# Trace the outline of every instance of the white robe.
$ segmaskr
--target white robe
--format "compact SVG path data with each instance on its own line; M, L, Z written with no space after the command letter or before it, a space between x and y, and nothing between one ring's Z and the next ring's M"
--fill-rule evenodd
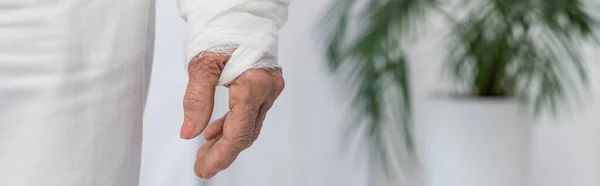
M154 0L0 0L0 186L138 186L142 132L142 119L152 65L154 30ZM233 47L238 48L226 66L219 83L226 84L248 68L276 66L277 32L286 21L288 0L178 0L182 16L188 23L190 29L188 60L203 50L221 51ZM172 65L181 65L175 61Z

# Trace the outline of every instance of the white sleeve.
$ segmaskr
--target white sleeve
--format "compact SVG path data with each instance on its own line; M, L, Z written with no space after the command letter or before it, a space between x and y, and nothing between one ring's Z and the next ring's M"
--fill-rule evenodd
M224 68L218 83L222 85L228 84L245 71L251 68L265 68L280 67L277 63L278 34L279 30L287 20L289 0L178 0L178 4L182 18L188 23L189 33L187 54L186 69L193 58L202 52L215 52L231 56Z

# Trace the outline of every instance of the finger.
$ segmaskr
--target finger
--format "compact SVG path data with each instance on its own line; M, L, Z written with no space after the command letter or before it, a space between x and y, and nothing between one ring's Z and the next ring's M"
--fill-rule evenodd
M197 150L196 159L203 159L200 157L206 155L210 148L217 142L220 137L221 136L217 136L217 137L210 140L209 140L204 144ZM195 171L196 175L201 178L203 178L204 177L200 174L199 174L200 172Z
M201 175L205 178L210 178L230 166L240 153L251 145L257 125L257 119L264 120L264 116L259 117L260 110L265 109L264 114L268 110L283 88L284 84L279 70L252 69L245 72L230 84L230 108L231 112L226 116L223 123L222 136L204 155L198 156L195 166L196 175ZM261 109L261 106L266 102L270 103ZM279 75L274 79L281 79L273 82L274 75Z
M254 128L252 139L252 143L253 142L257 140L261 130L268 111L270 106L268 103L265 103L260 109L258 115L257 114L256 124Z
M206 155L209 150L209 149L213 147L216 142L223 136L221 135L217 135L216 137L210 140L207 140L206 143L201 146L197 151L196 157L197 159L202 155Z
M214 103L214 99L215 91L222 67L221 67L219 62L227 59L223 56L211 56L200 59L197 58L189 64L189 80L185 95L183 104L184 108L184 122L179 136L184 139L192 139L199 135L204 129L208 123L212 114Z
M225 119L223 131L223 135L205 155L198 158L195 167L196 173L205 177L203 178L211 178L219 172L229 167L241 152L250 146L256 119L258 112L258 106L253 106L242 104L238 105L235 105Z
M262 105L260 109L258 114L255 128L253 134L252 142L256 141L257 140L262 128L267 113L273 105L278 96L281 94L285 86L285 81L284 83L283 78L274 78L274 81L273 86L270 87L269 91L270 93L267 99L267 102ZM271 75L275 77L277 76L281 77L281 69L273 69L275 70L270 70Z
M206 128L204 132L205 139L208 141L216 137L221 134L222 134L223 130L223 126L226 118L228 114L227 112L224 116L214 121L209 125Z
M206 126L212 114L214 103L214 97L216 85L216 81L212 81L211 79L207 79L203 80L190 80L184 98L184 114L185 120L181 132L181 138L186 139L191 139L199 135Z

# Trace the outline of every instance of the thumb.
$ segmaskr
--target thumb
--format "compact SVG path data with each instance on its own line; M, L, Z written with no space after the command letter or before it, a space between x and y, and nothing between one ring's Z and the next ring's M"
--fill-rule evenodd
M220 55L207 53L202 55L202 57L197 57L193 59L189 66L189 80L183 101L184 113L184 121L181 130L180 137L184 139L192 139L200 135L207 125L211 117L213 111L215 91L219 77L224 65L229 58L229 56Z

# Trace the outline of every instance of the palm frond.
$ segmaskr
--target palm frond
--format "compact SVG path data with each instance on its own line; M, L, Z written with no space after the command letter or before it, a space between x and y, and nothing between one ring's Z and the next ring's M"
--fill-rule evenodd
M427 22L429 16L433 14L445 16L451 23L449 50L446 65L452 79L464 88L468 95L478 97L496 96L505 97L519 97L531 104L537 115L546 110L554 114L576 96L580 90L579 85L586 85L588 80L585 66L579 54L581 43L591 39L596 39L597 20L586 10L584 0L488 0L482 1L460 0L467 16L455 16L453 12L446 12L437 0L336 0L329 10L321 26L325 31L327 68L347 82L356 108L356 122L350 125L348 134L365 135L372 159L380 163L389 175L394 171L389 166L388 149L384 138L388 124L397 124L405 138L402 147L412 150L413 146L411 130L412 123L409 63L404 52L410 42ZM398 106L396 118L390 119L386 115L389 103ZM394 92L398 97L390 98L388 92Z
M399 124L405 137L405 143L399 145L412 150L413 146L411 130L411 100L407 59L403 52L404 45L411 36L417 33L421 22L426 22L427 11L437 3L433 0L370 0L363 4L353 1L340 0L335 2L325 17L323 24L326 30L328 68L346 80L354 98L353 102L360 114L356 121L362 121L361 124L368 125L366 132L372 160L379 162L388 175L393 171L388 162L389 150L383 142L387 123ZM393 91L400 95L397 105L401 105L398 115L399 120L391 121L385 117L388 91ZM356 34L352 35L350 30L361 30ZM355 130L360 127L353 127L348 130Z
M580 90L574 83L587 84L587 76L585 66L578 53L581 42L595 37L594 29L596 24L595 20L584 10L583 3L578 0L490 0L482 7L478 7L476 11L469 11L469 15L464 19L457 22L451 34L453 39L450 44L451 52L448 57L448 66L451 70L453 78L460 84L465 84L474 96L511 96L530 95L533 99L533 109L538 116L545 109L555 115L559 104L566 104L576 100L567 99L567 95L577 95Z

